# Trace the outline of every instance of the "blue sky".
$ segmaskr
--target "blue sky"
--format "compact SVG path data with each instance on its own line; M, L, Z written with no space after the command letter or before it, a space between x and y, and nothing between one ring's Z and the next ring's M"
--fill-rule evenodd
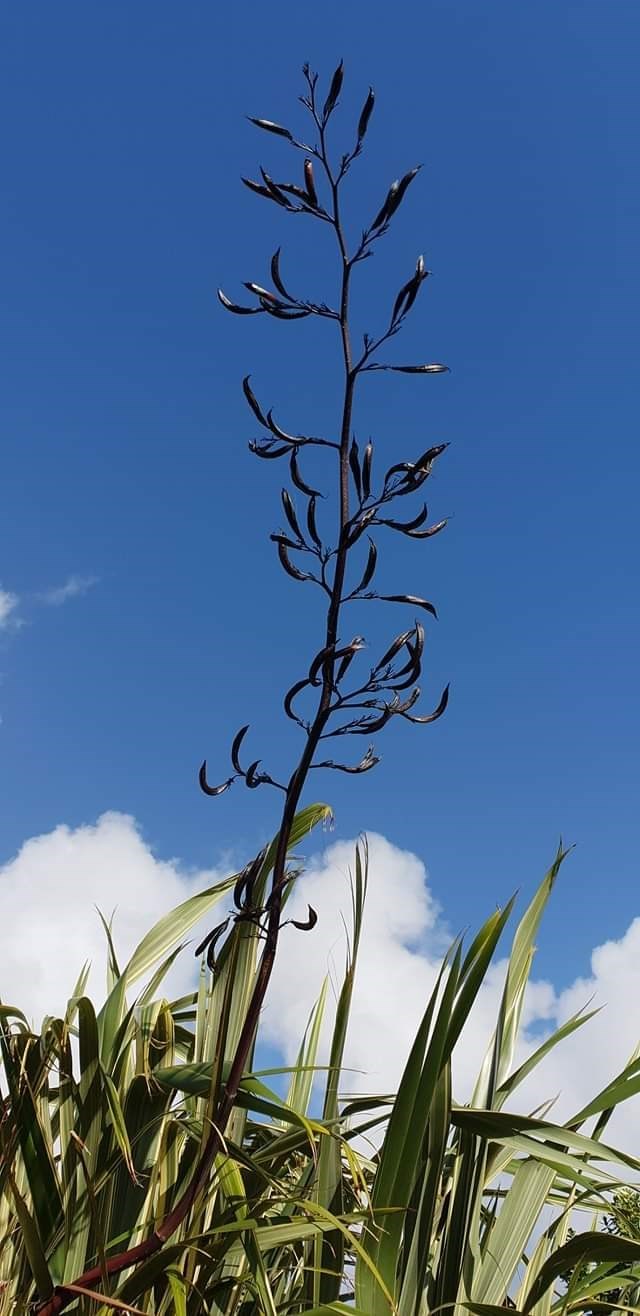
M378 376L366 381L355 423L360 436L374 435L381 462L414 456L432 441L452 443L429 487L432 514L452 516L446 534L423 546L385 548L384 580L434 599L441 619L429 629L425 691L429 703L452 681L451 709L434 728L394 727L379 739L380 767L360 781L317 775L312 795L333 803L338 838L370 827L423 858L452 927L473 924L519 885L530 891L562 836L579 847L563 877L539 959L560 986L575 975L596 940L620 936L637 910L639 700L637 688L638 308L640 304L637 51L640 13L622 0L512 5L501 0L346 7L329 0L322 7L147 4L18 6L3 16L1 99L5 127L0 210L2 409L0 585L19 600L0 636L0 787L4 804L0 859L8 860L24 840L64 822L74 827L112 808L134 815L157 852L200 867L246 853L277 826L277 796L236 788L216 803L199 795L194 777L205 753L214 776L227 774L227 746L238 725L250 720L255 750L277 771L295 748L280 713L281 692L304 670L321 634L314 599L280 574L267 534L279 524L280 470L252 458L245 444L257 431L239 388L245 372L287 427L334 425L338 351L329 325L288 325L226 316L214 299L217 284L237 296L243 279L264 280L276 244L297 288L326 297L335 278L321 235L245 192L238 176L297 167L297 157L245 121L248 113L300 125L301 64L308 58L325 79L344 56L347 80L333 140L348 142L370 82L378 95L365 155L352 172L346 204L353 234L375 212L391 180L420 161L425 166L376 259L360 269L356 323L372 327L422 251L433 270L398 352L449 362L451 376L420 380ZM45 598L74 578L79 588L62 602Z

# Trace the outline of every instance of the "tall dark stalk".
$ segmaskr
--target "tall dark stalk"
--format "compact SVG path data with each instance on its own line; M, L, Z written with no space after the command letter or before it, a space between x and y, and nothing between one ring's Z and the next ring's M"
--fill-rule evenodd
M391 503L421 489L446 444L428 447L415 461L396 462L386 472L376 494L372 492L373 444L368 442L362 458L352 428L356 384L366 372L384 370L416 375L442 373L447 368L440 364L394 365L377 359L378 350L399 332L428 274L421 256L411 276L397 294L386 329L376 337L365 334L360 356L353 353L349 314L351 280L356 265L371 256L374 244L384 236L418 170L413 169L392 185L373 222L365 230L350 256L340 212L341 187L352 164L361 153L375 103L371 89L360 114L355 147L333 167L327 150L327 126L337 106L343 83L342 61L335 72L321 110L317 98L317 76L305 65L306 94L301 98L318 136L312 145L299 140L287 129L266 119L252 119L257 128L285 140L305 156L301 184L277 183L262 169L262 182L243 180L249 189L290 213L309 215L330 226L335 233L341 266L340 304L336 309L291 296L282 280L279 249L270 262L275 293L251 281L245 285L256 304L238 305L219 292L221 304L233 314L266 314L281 321L315 316L335 321L339 328L344 366L339 441L283 431L270 410L264 413L246 377L243 391L256 420L271 437L250 443L253 453L267 460L289 457L292 484L307 500L305 534L288 490L281 491L288 529L272 534L284 571L298 582L315 584L327 596L324 639L306 674L285 695L285 713L306 733L302 751L286 785L260 770L260 759L243 770L239 755L248 727L241 728L230 751L235 774L218 786L209 786L205 761L200 771L200 786L207 795L219 796L240 778L251 790L266 784L283 791L284 799L269 896L256 907L254 897L263 874L264 852L245 868L236 885L237 919L250 919L265 942L244 1024L207 1139L189 1185L175 1206L143 1242L86 1271L72 1286L59 1286L39 1310L40 1316L55 1316L77 1298L78 1289L90 1289L155 1255L186 1218L191 1207L209 1181L214 1159L223 1146L225 1133L249 1059L277 952L284 896L293 878L286 865L293 823L311 769L321 767L353 774L369 771L378 761L371 746L355 766L316 758L322 740L378 732L394 717L421 724L433 722L446 710L448 687L433 712L422 716L412 713L420 693L424 630L420 620L396 637L362 683L345 692L345 681L365 642L359 634L342 646L339 631L345 603L374 599L407 605L437 616L430 601L407 593L384 595L370 588L377 567L378 549L369 533L369 550L358 586L345 593L348 558L365 533L380 525L413 539L429 539L445 528L445 520L427 527L427 505L406 521L385 515ZM299 455L311 446L337 453L338 481L338 535L334 548L326 547L318 531L315 508L320 493L304 482L299 465ZM208 963L215 970L215 946L229 920L205 939L198 951L208 946ZM297 711L297 699L317 689L317 703L307 719ZM290 554L308 554L317 561L317 573L302 571ZM314 176L314 161L319 165L329 199L322 205ZM311 909L308 923L295 926L311 930L317 917ZM348 718L335 724L334 718L346 712ZM355 510L351 511L351 483Z

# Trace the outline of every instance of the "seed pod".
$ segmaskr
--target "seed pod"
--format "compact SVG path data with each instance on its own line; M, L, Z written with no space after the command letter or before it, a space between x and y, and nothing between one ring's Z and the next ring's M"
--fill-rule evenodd
M280 272L280 248L278 248L271 259L271 276L274 284L286 301L293 301L283 283Z
M373 746L370 746L360 762L355 766L333 763L332 765L334 769L350 774L360 774L373 768L380 762L379 757L375 756L373 752ZM364 728L365 732L370 732L372 728L370 725ZM380 719L375 719L378 724ZM385 716L385 721L388 720Z
M245 281L244 286L251 292L262 300L265 300L274 305L281 306L282 304L274 294L260 285L252 281Z
M246 307L233 303L229 300L221 289L217 289L217 296L222 305L229 311L235 314L246 315L260 313L262 308L258 307Z
M370 87L358 124L357 135L358 145L360 145L365 137L375 102L375 96L372 88Z
M267 187L253 180L243 177L240 179L244 185L256 194L272 201L277 199ZM279 200L279 204L283 204L283 202Z
M291 561L288 556L286 547L282 542L278 542L278 553L281 564L286 573L294 579L298 581L305 581L313 578L310 575L299 570Z
M408 537L416 539L426 539L437 534L447 526L447 520L446 518L423 531L419 530L411 531L407 531Z
M262 167L260 172L269 195L274 201L289 210L295 209L289 201L286 196L278 187Z
M395 372L411 374L427 374L448 373L451 369L447 366L440 363L430 363L432 364L408 365L389 365L382 367Z
M315 910L308 904L308 919L305 921L291 920L291 925L302 931L312 930L318 922L318 916Z
M384 519L379 522L388 527L401 532L406 533L416 529L427 519L428 511L426 504L423 504L423 507L416 517L407 522L403 522L391 519Z
M253 888L262 868L266 854L266 847L263 847L256 857L244 868L239 876L234 888L234 903L237 909L245 909L251 905L253 896Z
M366 446L363 457L362 466L362 486L363 500L369 499L371 489L371 476L373 447L371 439Z
M406 644L414 632L412 628L399 635L393 642L373 671L378 671L387 666Z
M257 772L261 760L255 760L249 767L245 775L245 784L249 789L254 789L261 784L261 779Z
M242 380L242 386L245 397L252 411L259 423L265 428L269 428L267 420L249 384L250 376L248 375Z
M401 703L397 704L395 711L398 715L403 715L411 709L417 701L421 693L420 688L416 686L409 697Z
M318 197L315 185L313 170L313 165L311 159L305 159L304 164L304 175L306 190L309 200L313 206L318 207Z
M279 183L277 186L281 192L292 195L306 204L309 204L309 197L306 189L294 183Z
M270 430L275 436L283 441L293 445L298 442L298 436L293 436L288 434L279 427L275 421L273 415L273 408L267 412L267 423Z
M297 518L294 506L290 496L285 487L281 491L281 499L285 515L290 526L293 532L297 537L299 541L304 542L302 533Z
M366 589L373 577L376 568L377 560L377 549L374 541L369 536L369 548L367 561L363 575L356 589L353 590L353 595L360 593Z
M247 116L249 121L256 126L266 131L285 138L291 141L293 140L292 135L289 130L278 124L268 120Z
M415 724L427 724L436 721L444 712L448 704L450 687L448 683L436 708L430 715L424 716L407 716L407 720Z
M234 781L233 776L220 785L213 787L209 786L206 775L206 770L207 764L205 758L199 770L199 784L201 789L206 795L215 797L220 795L226 791Z
M370 231L380 228L388 221L398 208L411 182L419 171L419 167L416 167L403 177L392 184L381 208L370 227Z
M271 541L277 544L281 544L290 549L298 551L302 550L304 546L298 541L294 540L282 532L273 532L270 536Z
M335 652L335 644L327 645L317 653L310 666L308 676L309 684L316 686L320 683L319 677L320 672L326 661Z
M437 620L437 612L433 604L426 600L420 597L407 594L399 594L401 595L382 596L378 596L379 601L387 601L404 604L408 604L414 607L419 607L430 613Z
M315 498L323 496L320 492L307 485L300 475L297 458L297 451L294 449L291 455L290 468L292 482L300 491L309 497Z
M265 298L260 298L262 309L274 317L283 320L295 320L306 317L311 314L311 310L292 310L283 308L280 304L276 305L269 303Z
M391 322L395 323L396 319L406 314L412 307L422 283L428 274L424 266L424 260L421 255L418 259L415 272L411 279L400 289L393 307Z
M195 956L199 956L207 946L214 947L216 943L226 930L230 920L228 917L224 922L218 925L210 932L206 936L196 948L194 952Z
M375 517L375 509L370 509L365 512L355 524L349 533L346 542L347 548L351 548L358 540Z
M343 60L341 60L333 75L328 94L323 107L322 116L323 123L326 123L335 106L342 87L344 77Z
M358 446L354 436L349 453L349 463L357 494L359 499L362 500L362 485Z
M310 537L313 541L318 549L322 551L322 542L319 536L317 528L315 511L316 507L316 499L314 495L309 501L307 511L307 525Z
M272 459L278 458L291 452L291 444L275 447L270 446L274 441L265 441L261 444L254 440L251 440L248 446L253 453L261 458Z
M365 643L362 637L358 636L342 651L341 661L334 676L334 684L337 686L344 677L355 655L364 647Z
M309 685L309 681L305 678L292 686L287 693L284 699L284 709L286 714L291 720L300 721L292 708L293 701L302 690Z
M239 762L238 756L241 744L249 728L249 723L240 729L234 738L231 749L231 760L235 771L238 775L242 775L242 769Z

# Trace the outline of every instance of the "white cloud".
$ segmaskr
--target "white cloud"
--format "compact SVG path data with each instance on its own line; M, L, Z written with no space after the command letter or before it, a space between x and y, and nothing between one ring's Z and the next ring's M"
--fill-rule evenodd
M4 629L16 622L15 613L19 600L17 595L0 588L0 629Z
M60 606L69 600L83 595L99 581L97 576L82 576L75 574L70 576L64 584L42 592L38 597L40 602L53 606Z
M114 912L113 929L117 954L122 965L157 917L173 908L190 894L213 884L224 875L216 872L186 872L176 861L161 862L146 844L132 818L118 813L106 813L93 825L72 829L61 825L49 833L28 840L14 858L0 868L0 926L6 929L0 966L0 999L23 1010L39 1026L44 1013L63 1012L80 970L88 959L93 965L88 992L100 1003L104 999L106 965L105 936L97 911L98 907L108 920ZM188 950L178 960L166 982L177 995L188 990L194 975L194 959Z
M99 1000L104 987L105 940L94 906L108 915L116 908L113 933L123 962L154 919L191 893L217 880L223 872L187 872L175 861L163 862L151 852L131 817L110 812L93 825L73 829L63 826L26 842L16 857L0 868L0 922L6 933L0 966L0 998L23 1009L39 1023L43 1012L62 1009L84 960L94 963L91 991ZM345 1076L345 1086L354 1091L391 1091L397 1082L449 939L444 915L432 897L423 862L377 835L371 835L369 887L346 1062L355 1071ZM551 984L534 978L525 1003L523 1040L518 1061L549 1031L593 998L603 1011L553 1052L521 1091L516 1106L528 1110L559 1093L558 1116L571 1115L624 1066L640 1036L640 918L635 918L620 938L595 948L586 974L560 993ZM353 864L355 842L338 842L312 858L290 901L289 911L295 915L309 902L320 912L318 926L309 934L286 928L263 1019L264 1035L290 1061L294 1058L309 1013L327 971L336 989L341 984L347 944L342 916L350 918L349 870ZM469 1097L494 1024L506 966L504 960L492 966L458 1050L455 1074L458 1099ZM640 1097L621 1108L608 1132L608 1140L637 1150ZM178 995L193 981L194 962L189 948L173 967L171 989ZM551 934L554 915L552 898L545 923Z

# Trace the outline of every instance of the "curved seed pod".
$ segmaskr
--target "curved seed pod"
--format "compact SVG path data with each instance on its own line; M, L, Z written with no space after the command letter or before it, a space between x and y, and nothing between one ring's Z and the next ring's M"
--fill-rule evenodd
M279 183L278 186L279 190L285 193L291 194L308 205L310 199L306 190L298 185L293 183Z
M266 131L293 141L292 133L284 127L278 124L268 120L247 116L249 122Z
M373 577L376 568L377 560L377 549L373 540L369 536L369 549L367 561L361 581L353 592L354 596L366 589Z
M261 775L256 772L258 768L261 760L256 760L248 768L245 775L245 784L249 789L254 789L261 784Z
M375 518L375 509L370 509L362 515L352 528L347 537L346 543L349 548L353 546L365 531L367 527Z
M444 519L423 531L407 531L408 536L417 539L426 539L440 533L447 525L447 518Z
M391 519L381 519L378 523L398 531L406 533L416 529L424 523L428 515L427 505L423 503L423 507L416 517L407 522L403 522Z
M290 496L285 487L281 491L281 498L284 511L287 520L294 534L297 536L298 540L304 542L302 533L297 518L294 506Z
M284 697L284 709L287 716L292 720L299 722L300 720L293 710L293 701L302 690L310 684L309 680L305 678L292 686Z
M377 369L383 369L390 370L395 372L411 374L429 374L446 373L450 372L450 368L446 365L441 363L428 363L430 364L406 365L382 365L374 367Z
M398 293L394 303L391 318L391 324L395 323L397 319L406 314L413 304L423 280L426 275L424 271L424 260L420 255L414 274L402 287Z
M231 749L231 759L235 772L239 775L243 775L243 771L240 765L238 757L241 744L249 728L249 723L240 729L234 738Z
M335 651L335 643L325 647L318 652L313 660L309 669L308 679L310 684L316 686L320 683L319 677L320 672L326 661Z
M281 532L275 532L269 536L272 542L283 545L287 548L298 551L303 551L306 547L305 545L288 537L288 536Z
M229 311L235 314L245 315L261 313L262 308L258 307L246 307L233 303L229 300L221 289L217 289L217 296L222 305Z
M273 417L273 409L270 409L267 413L267 424L270 431L280 439L294 445L299 441L297 437L288 434L278 426Z
M401 595L381 596L377 596L379 601L386 601L403 604L408 604L414 607L419 607L430 613L435 619L439 619L435 606L428 601L420 597L407 594L399 594Z
M280 272L280 255L281 249L278 247L271 260L271 275L274 285L286 301L294 301L295 299L291 297L283 283Z
M344 677L354 657L365 645L364 639L358 635L344 650L339 652L336 657L341 656L341 661L334 676L334 685L338 685Z
M323 107L322 116L323 123L325 123L334 109L343 84L344 74L344 69L343 60L341 60L333 75L328 94Z
M398 704L395 710L397 714L401 715L407 712L412 708L419 698L421 693L420 688L416 686L409 697L401 703Z
M443 443L429 448L413 463L404 462L395 464L386 473L384 483L386 487L393 474L401 474L409 481L415 478L416 472L430 474L432 463L448 448L448 443ZM412 491L409 487L406 492Z
M407 640L411 638L414 633L414 629L412 628L398 635L379 662L373 670L378 671L387 666L397 654L406 644Z
M269 189L265 186L245 177L241 177L241 181L248 189L261 196L272 201L276 200ZM286 204L282 202L279 202L279 204Z
M357 494L359 499L362 500L362 485L358 446L357 441L354 436L349 453L349 463Z
M264 311L276 318L283 320L295 320L308 317L312 313L310 309L304 310L295 310L283 309L280 304L276 305L271 305L263 298L261 298L261 304Z
M433 722L443 715L448 703L450 687L448 683L444 690L438 705L432 714L426 716L406 715L407 720L415 724L427 724Z
M266 854L266 847L263 847L256 857L244 868L239 876L234 888L234 903L237 909L243 909L251 904L253 895L253 888L262 868Z
M370 87L365 103L362 110L358 124L357 135L358 145L360 145L365 137L375 102L375 96L372 88Z
M289 201L286 195L278 187L262 167L260 171L264 184L267 189L270 196L273 200L288 210L295 210L296 208Z
M218 786L212 787L208 784L206 774L207 762L205 758L199 770L199 784L201 789L206 795L215 797L220 795L226 791L231 785L235 779L233 776Z
M259 443L252 439L249 444L250 451L261 458L272 459L278 458L291 452L291 445L288 444L276 447L272 445L272 440Z
M245 281L244 285L248 290L261 299L281 307L283 304L274 294L260 285L252 281Z
M312 930L318 922L318 916L315 910L308 904L308 919L305 921L295 920L293 919L290 921L292 926L304 931Z
M216 943L226 930L231 919L227 918L224 922L218 925L210 932L206 936L196 948L194 954L199 957L207 946L215 946Z
M362 469L362 493L364 501L369 498L371 490L371 476L373 449L373 445L370 439L363 454Z
M274 886L265 902L264 907L265 912L270 910L276 898L281 895L284 890L301 875L301 869L287 871L281 881Z
M398 208L409 186L419 171L420 165L392 184L381 208L370 227L370 231L379 228L388 221Z
M249 406L259 423L265 428L269 428L267 419L260 406L250 386L250 375L246 375L242 382L242 386L244 394Z
M305 573L299 570L291 561L288 556L286 548L282 542L278 542L278 553L281 564L286 573L298 581L304 581L314 579L309 573Z
M388 484L394 475L400 474L405 478L413 468L414 464L407 462L403 462L401 463L397 463L388 469L384 478L384 487L386 488Z
M309 501L307 511L307 524L309 535L319 550L322 550L322 542L318 533L316 519L316 499L313 495Z
M245 896L245 890L248 881L249 867L248 865L240 874L234 887L233 897L234 905L239 911L246 907Z
M312 488L303 480L299 470L296 450L294 449L291 455L290 468L292 482L300 491L309 497L316 498L324 496L320 492Z
M304 162L304 176L307 195L309 200L315 208L318 204L318 197L315 185L313 170L313 165L311 159L306 158Z
M359 774L368 771L377 765L380 760L373 752L373 746L370 746L360 762L356 765L352 766L334 763L333 767L338 770L351 774Z

